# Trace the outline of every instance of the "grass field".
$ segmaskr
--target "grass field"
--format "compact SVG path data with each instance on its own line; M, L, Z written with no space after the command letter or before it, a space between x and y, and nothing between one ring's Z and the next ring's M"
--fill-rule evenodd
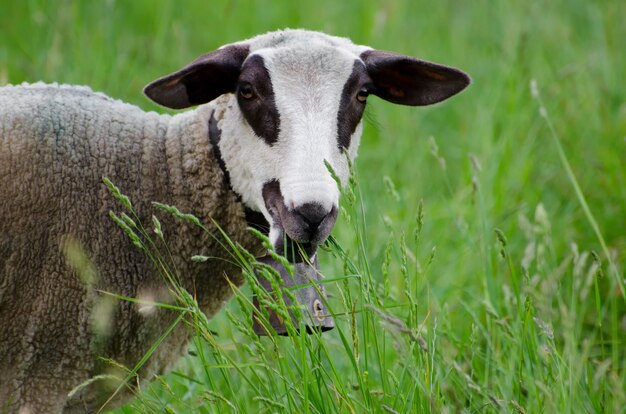
M249 333L249 285L210 323L197 322L205 330L173 374L157 379L132 403L117 412L244 412L360 413L365 412L508 412L531 413L626 412L626 297L624 290L626 251L626 58L624 51L626 4L623 0L418 1L414 0L283 2L236 1L0 1L0 84L42 80L85 85L151 110L162 111L141 95L142 86L221 45L280 27L305 27L351 38L356 42L462 68L474 78L469 90L443 104L426 108L399 107L371 98L352 187L342 197L343 208L333 234L337 242L320 256L338 327L320 337L258 338Z

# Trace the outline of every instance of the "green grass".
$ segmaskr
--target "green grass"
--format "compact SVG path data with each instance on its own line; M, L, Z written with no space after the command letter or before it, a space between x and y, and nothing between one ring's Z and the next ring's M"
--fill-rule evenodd
M382 2L335 1L263 3L255 1L16 1L0 0L0 84L39 80L83 84L151 110L160 110L139 93L144 85L220 45L281 27L304 27L350 37L357 42L463 68L474 78L469 89L446 103L430 108L404 108L371 99L353 186L345 192L333 244L320 256L331 308L336 314L337 328L321 337L257 338L249 333L249 285L211 322L197 318L199 336L174 373L158 379L122 412L495 412L626 412L626 299L622 290L626 252L626 55L624 51L626 3L620 0L486 1L474 2L390 0ZM531 96L530 80L535 78L542 101Z

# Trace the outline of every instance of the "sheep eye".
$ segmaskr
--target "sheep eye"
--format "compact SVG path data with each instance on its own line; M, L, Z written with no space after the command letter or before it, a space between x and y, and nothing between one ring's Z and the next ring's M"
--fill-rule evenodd
M369 94L368 90L364 88L363 88L357 93L356 98L359 102L364 103L365 103Z
M253 99L255 95L252 86L249 84L244 84L239 87L239 93L241 97L247 100Z

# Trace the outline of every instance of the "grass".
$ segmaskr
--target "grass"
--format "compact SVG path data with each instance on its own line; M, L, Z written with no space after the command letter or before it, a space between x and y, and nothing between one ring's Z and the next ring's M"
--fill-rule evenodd
M197 317L198 335L189 354L171 375L156 379L134 402L117 412L523 412L626 412L626 299L622 290L626 255L626 88L623 81L626 3L616 0L592 2L583 0L438 2L399 0L380 2L336 1L264 3L252 1L79 2L33 0L3 3L0 18L0 84L40 80L83 84L152 110L159 110L139 94L145 84L215 47L265 31L289 26L315 29L350 37L358 42L460 67L472 75L474 84L461 95L433 108L401 108L371 98L362 144L351 187L344 193L339 221L321 264L338 328L319 337L257 338L249 332L249 284L210 322ZM529 84L534 78L542 101L534 98Z

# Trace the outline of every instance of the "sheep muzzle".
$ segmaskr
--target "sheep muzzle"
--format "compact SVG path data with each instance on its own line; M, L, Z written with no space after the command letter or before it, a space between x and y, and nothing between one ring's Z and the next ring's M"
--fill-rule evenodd
M263 199L273 222L272 227L278 230L278 237L273 241L276 252L284 255L292 262L302 262L314 256L318 246L328 238L337 219L338 211L337 205L328 209L316 202L310 202L290 208L286 205L278 181L274 180L263 184Z

